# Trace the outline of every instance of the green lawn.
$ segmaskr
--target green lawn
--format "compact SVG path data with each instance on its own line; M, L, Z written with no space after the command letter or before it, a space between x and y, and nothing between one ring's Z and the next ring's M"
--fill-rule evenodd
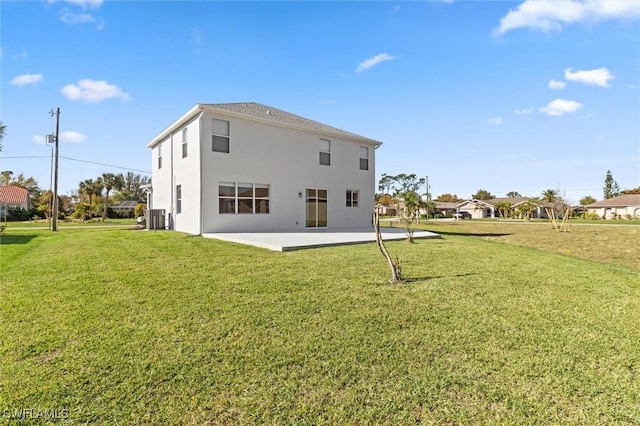
M389 250L401 258L407 284L389 286L389 270L375 243L280 253L175 233L106 229L66 229L56 234L35 230L7 231L0 244L0 414L18 408L70 410L64 422L75 424L517 424L640 423L640 271L609 258L590 260L553 249L549 251L511 240L524 231L515 226L501 232L452 228L439 240L387 243ZM629 227L620 227L617 239L635 238Z

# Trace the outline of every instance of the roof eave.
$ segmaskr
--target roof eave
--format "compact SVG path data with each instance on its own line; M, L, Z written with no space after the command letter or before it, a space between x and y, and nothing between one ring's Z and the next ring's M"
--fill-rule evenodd
M159 134L146 145L147 148L152 148L164 140L172 134L175 131L189 121L194 116L204 108L201 104L197 104L177 120Z
M277 126L300 131L304 131L308 133L313 133L321 136L330 137L336 137L344 140L367 144L375 147L376 148L382 145L382 142L354 134L354 136L350 137L346 135L339 135L329 132L325 132L318 130L306 129L302 127L262 118L252 115L216 107L212 105L200 105L203 111L214 112L224 115L253 121L273 126Z

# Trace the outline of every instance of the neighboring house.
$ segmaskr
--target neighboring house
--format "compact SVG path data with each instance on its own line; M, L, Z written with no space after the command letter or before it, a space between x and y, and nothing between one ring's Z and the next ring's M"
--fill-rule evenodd
M3 218L9 208L21 208L27 210L31 209L31 201L29 193L26 189L20 187L9 185L0 186L0 205Z
M587 210L587 211L595 213L600 217L606 219L620 218L621 219L631 218L640 219L640 194L630 194L626 195L623 195L604 200L584 206Z
M127 200L120 203L121 204L115 205L110 207L111 209L120 213L126 212L130 212L132 214L139 202L131 200Z
M494 218L496 213L494 206L487 201L475 199L467 200L461 202L456 205L456 212L468 212L472 218L476 219L487 218L487 217Z
M454 202L439 202L434 202L435 212L436 215L440 215L442 217L450 217L457 212L457 207L458 203Z
M554 208L553 203L547 203L538 201L528 197L499 197L488 200L483 200L473 199L464 201L456 205L457 212L464 211L469 213L474 218L494 218L500 216L498 209L500 205L506 203L510 204L511 215L518 215L518 207L532 200L535 205L535 209L532 218L548 218L545 208Z
M220 104L197 104L146 145L152 150L152 185L148 209L164 209L167 228L192 234L219 232L300 231L319 229L359 229L371 227L375 193L375 150L381 142L339 129L268 106L255 103L224 103Z
M382 216L396 216L397 212L396 207L387 205L378 204L376 207L378 211L378 213Z

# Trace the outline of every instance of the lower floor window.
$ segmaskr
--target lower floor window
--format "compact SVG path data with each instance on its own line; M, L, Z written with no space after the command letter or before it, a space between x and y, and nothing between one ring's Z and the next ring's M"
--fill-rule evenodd
M219 185L219 213L224 214L269 214L269 197L270 189L268 184L243 183L233 182L221 182Z
M360 191L356 190L347 189L346 192L346 206L349 207L358 207L359 192Z

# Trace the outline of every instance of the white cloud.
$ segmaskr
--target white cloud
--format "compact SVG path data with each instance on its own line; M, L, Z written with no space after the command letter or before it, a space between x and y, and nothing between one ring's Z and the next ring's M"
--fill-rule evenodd
M77 84L71 84L66 86L61 89L62 94L69 99L74 100L79 100L87 102L100 102L106 99L115 98L119 98L126 101L131 99L128 93L124 92L121 88L105 81L98 81L90 79L81 79Z
M60 139L62 142L75 143L81 143L87 140L86 136L80 133L73 131L65 131L60 134Z
M104 0L49 0L47 1L51 4L56 3L61 1L67 3L84 8L98 8L103 4Z
M532 113L534 108L532 107L528 107L530 108L522 109L519 110L517 109L513 112L518 115L525 115L530 114Z
M60 20L66 24L71 25L83 24L96 22L96 19L92 15L84 13L78 13L66 12L60 16Z
M68 25L89 24L96 23L96 29L101 30L105 28L104 21L86 13L75 13L66 11L60 16L60 20L64 23Z
M371 58L367 59L359 64L356 70L357 73L361 73L373 67L382 62L396 59L397 58L386 53L382 53L375 56Z
M29 84L37 84L43 80L43 74L22 74L24 75L17 76L10 80L9 84L20 86L23 86Z
M602 68L586 71L577 71L575 72L570 68L565 69L565 79L572 81L578 81L583 83L588 84L596 85L602 87L609 87L609 80L616 78L611 74L607 68L604 67Z
M37 145L45 145L46 141L46 137L44 136L38 135L34 135L31 140L32 142L33 143Z
M555 99L549 103L544 107L540 108L540 112L544 113L550 116L561 116L565 114L575 112L583 106L578 102L571 100Z
M502 124L503 118L501 117L491 117L493 118L489 118L488 121L489 124L494 126L498 126Z
M515 10L510 10L507 15L501 18L499 27L493 32L497 35L502 35L511 30L519 28L529 28L545 32L562 30L563 26L583 21L596 22L614 19L631 19L640 17L640 8L637 1L631 0L526 0Z
M564 82L554 80L550 80L547 86L553 89L562 89L565 87L566 83Z

